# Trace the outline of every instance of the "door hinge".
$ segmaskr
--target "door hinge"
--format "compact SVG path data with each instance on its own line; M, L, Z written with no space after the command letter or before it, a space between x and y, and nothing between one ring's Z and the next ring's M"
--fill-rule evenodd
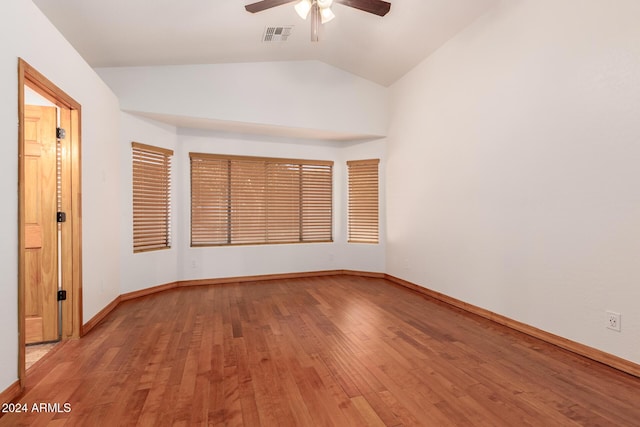
M59 223L66 222L66 213L64 212L57 212L57 222Z
M59 139L63 139L66 137L66 133L65 129L58 127L56 129L56 138Z
M67 294L66 290L58 290L57 293L57 300L60 301L65 301L67 298Z

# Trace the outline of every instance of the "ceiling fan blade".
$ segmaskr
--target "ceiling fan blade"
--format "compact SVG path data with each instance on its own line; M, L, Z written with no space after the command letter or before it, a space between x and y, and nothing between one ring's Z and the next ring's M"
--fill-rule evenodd
M381 0L335 0L335 2L357 9L374 14L380 16L384 16L390 11L391 3Z
M255 13L278 6L285 4L294 2L296 0L264 0L244 6L248 12Z

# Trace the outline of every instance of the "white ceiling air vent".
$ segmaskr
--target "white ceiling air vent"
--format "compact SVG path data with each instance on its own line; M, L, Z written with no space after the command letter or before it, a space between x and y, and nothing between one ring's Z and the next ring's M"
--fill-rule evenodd
M277 27L267 26L263 38L263 42L282 42L286 41L292 32L293 26L275 26Z

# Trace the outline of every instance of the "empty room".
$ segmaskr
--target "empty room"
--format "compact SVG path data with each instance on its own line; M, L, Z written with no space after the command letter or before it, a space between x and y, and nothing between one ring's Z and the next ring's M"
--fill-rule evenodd
M638 426L640 415L640 4L637 0L64 0L3 0L0 33L0 174L6 206L0 213L0 426L223 425L252 426Z

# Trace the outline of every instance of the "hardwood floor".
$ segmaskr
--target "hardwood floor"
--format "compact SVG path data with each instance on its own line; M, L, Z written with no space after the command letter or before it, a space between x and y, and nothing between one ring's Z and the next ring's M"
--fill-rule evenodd
M384 280L349 276L323 277L184 288L124 302L87 336L77 341L70 341L27 374L27 390L18 403L26 404L29 412L5 414L0 420L0 426L40 425L67 426L135 425L148 426L192 425L267 426L413 426L565 426L638 426L640 422L640 379L620 372L509 329L426 298ZM33 412L33 404L60 404L46 408L55 412Z

